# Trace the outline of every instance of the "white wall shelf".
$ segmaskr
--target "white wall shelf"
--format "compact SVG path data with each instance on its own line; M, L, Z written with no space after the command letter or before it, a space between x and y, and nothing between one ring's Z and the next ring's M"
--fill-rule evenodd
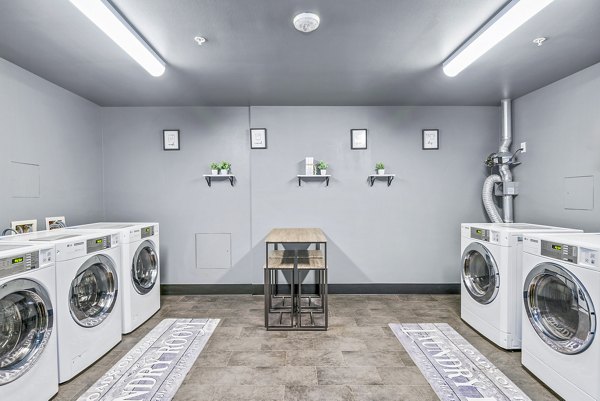
M213 179L217 180L222 179L227 179L229 180L232 187L234 186L235 176L236 175L230 174L223 175L219 174L215 175L211 174L206 174L202 176L206 179L206 180L209 187L211 187L212 181Z
M301 186L302 179L303 180L308 180L312 179L317 180L325 180L327 187L329 184L329 180L331 176L332 175L318 175L314 174L316 175L297 175L298 181L298 185Z
M373 185L376 179L386 179L387 181L387 186L390 186L396 175L394 174L373 174L368 176L370 186L374 186Z

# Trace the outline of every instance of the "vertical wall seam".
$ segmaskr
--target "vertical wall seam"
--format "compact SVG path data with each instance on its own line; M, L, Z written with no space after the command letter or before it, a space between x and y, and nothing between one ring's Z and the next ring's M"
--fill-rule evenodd
M252 179L253 174L252 167L252 151L251 146L247 146L247 151L249 152L248 165L249 194L249 220L249 234L250 244L249 249L250 255L251 283L254 284L255 278L254 274L257 273L253 270L255 269L253 246L253 202ZM248 128L246 132L246 138L250 138L251 118L251 107L249 104L248 109Z

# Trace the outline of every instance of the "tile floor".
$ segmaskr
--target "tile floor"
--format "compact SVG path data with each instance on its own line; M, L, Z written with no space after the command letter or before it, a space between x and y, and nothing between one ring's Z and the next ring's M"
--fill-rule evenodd
M263 296L231 295L226 296L166 296L162 298L163 307L153 318L133 333L124 337L122 342L97 363L69 382L60 386L60 390L54 401L74 400L94 382L160 321L165 318L222 318L221 323L186 378L175 397L176 401L241 401L293 401L297 400L350 401L385 401L389 400L434 401L437 397L387 325L391 322L446 322L466 338L535 401L558 400L520 366L520 352L506 352L494 346L461 321L459 295L330 295L330 329L326 332L265 332L263 325Z

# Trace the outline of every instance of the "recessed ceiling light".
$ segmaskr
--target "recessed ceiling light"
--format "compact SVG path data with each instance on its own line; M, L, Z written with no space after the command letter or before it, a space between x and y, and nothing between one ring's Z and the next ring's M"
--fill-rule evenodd
M443 71L447 76L454 77L514 31L536 14L550 4L554 0L512 0L478 31L463 45L450 56L443 64Z
M162 75L165 71L165 63L140 36L125 20L113 6L106 0L70 0L72 4L76 7L108 36L131 57L138 63L151 75L157 77Z
M203 37L201 36L198 36L194 37L194 39L200 47L202 45L206 42L206 39Z
M533 40L532 42L537 45L537 47L543 46L541 45L548 39L545 37L539 37L534 39Z
M293 20L293 23L296 29L304 33L308 33L312 32L318 28L320 24L320 18L317 14L311 13L302 13L295 16Z

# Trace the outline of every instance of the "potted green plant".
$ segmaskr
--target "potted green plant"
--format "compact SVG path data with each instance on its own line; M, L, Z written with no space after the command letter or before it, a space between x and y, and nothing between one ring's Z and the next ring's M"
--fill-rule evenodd
M221 175L225 175L229 174L230 168L231 168L231 164L229 162L223 161L220 165L220 173Z
M320 161L317 165L318 170L319 168L320 174L321 175L327 175L327 171L328 165L326 162L322 161Z
M382 162L378 162L375 167L378 175L384 175L385 173L385 167L383 163Z
M210 164L211 170L211 174L213 175L217 175L219 174L220 164L215 162L214 162Z

